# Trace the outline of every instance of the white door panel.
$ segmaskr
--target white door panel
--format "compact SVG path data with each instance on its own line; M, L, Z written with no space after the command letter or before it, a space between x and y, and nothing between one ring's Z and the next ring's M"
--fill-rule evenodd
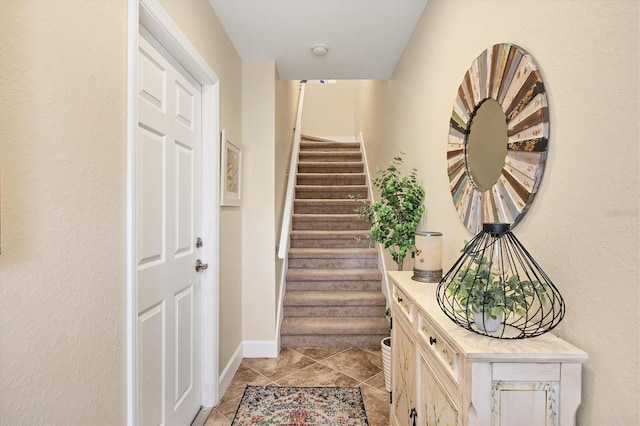
M195 245L201 226L201 89L161 46L141 29L139 41L137 166L136 185L137 229L137 290L138 334L137 338L138 404L138 423L143 424L166 424L189 425L199 411L201 398L201 287L195 265L200 251Z

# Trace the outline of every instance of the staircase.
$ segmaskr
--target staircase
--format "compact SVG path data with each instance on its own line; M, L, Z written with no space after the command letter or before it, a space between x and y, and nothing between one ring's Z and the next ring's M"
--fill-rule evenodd
M363 247L355 238L366 236L371 225L355 213L356 203L349 195L368 198L368 190L360 146L357 142L335 142L303 136L300 147L294 206L284 301L284 317L281 328L281 345L287 347L378 347L381 339L389 335L388 323L384 316L385 296L380 292L382 275L378 268L378 255L376 249Z

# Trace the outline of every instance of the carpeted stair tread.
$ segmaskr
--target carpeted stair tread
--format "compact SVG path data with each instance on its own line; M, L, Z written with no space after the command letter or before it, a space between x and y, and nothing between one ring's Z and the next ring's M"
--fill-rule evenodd
M292 231L290 235L291 239L322 239L326 238L339 239L350 239L363 238L367 236L367 231L349 230L344 231L332 230L319 231L315 230L300 230L296 231Z
M343 231L329 230L325 231L313 230L293 230L290 234L290 248L370 248L367 244L362 242L367 236L367 230L351 230Z
M295 186L296 191L300 190L313 191L311 190L322 191L334 192L343 191L351 191L362 190L367 191L368 189L366 185L362 185L358 184L356 185L308 185L310 184L300 185L299 184Z
M329 186L360 185L365 185L366 181L365 173L330 173L332 174L324 173L297 173L297 185L324 185Z
M338 151L336 150L345 151L355 151L360 152L360 144L357 142L337 142L317 141L301 140L300 147L300 151L314 150L315 151Z
M316 281L299 281L291 280L287 281L287 291L368 291L380 291L381 282L379 277L377 280L364 280L352 281L330 280L324 281L320 280Z
M281 346L290 348L309 347L325 347L329 348L344 347L375 348L380 348L380 343L382 339L389 336L388 331L386 334L356 335L283 335L281 338Z
M347 161L335 162L325 161L321 162L315 161L300 161L298 164L298 173L362 173L364 169L364 163L361 161Z
M358 151L300 151L299 156L299 161L302 162L306 161L325 162L346 162L361 161L363 155Z
M381 306L382 310L378 314L384 311L384 307L386 303L385 296L379 291L348 291L289 291L285 293L284 306L320 306L324 305L333 306L351 306L374 305Z
M389 329L388 321L382 316L378 317L325 317L320 320L316 317L302 318L304 317L292 317L284 318L281 328L282 335L369 335L373 334L388 335Z
M312 269L288 269L286 273L287 280L304 281L320 281L337 280L348 281L371 280L381 280L382 274L378 269L372 268L356 268L340 270L332 269Z
M364 222L366 221L357 214L337 214L333 215L317 214L293 214L293 220L309 222L318 221L325 221L340 222L349 221Z
M296 185L295 188L296 199L347 199L351 196L361 198L367 197L368 189L366 185L336 185L332 186L318 185Z
M309 198L307 199L298 199L294 201L294 213L303 214L355 214L356 210L358 207L358 203L351 199L313 199Z
M292 221L293 230L370 230L370 223L364 220L357 215L349 215L345 214L329 215L301 214L294 214Z
M377 250L373 248L291 248L289 251L289 258L330 258L343 257L352 258L377 257Z

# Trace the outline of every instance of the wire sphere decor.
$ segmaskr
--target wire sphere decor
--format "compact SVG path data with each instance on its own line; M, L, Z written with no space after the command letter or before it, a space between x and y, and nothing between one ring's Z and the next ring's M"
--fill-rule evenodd
M538 336L551 330L559 324L565 313L565 303L558 290L549 278L511 231L509 223L484 223L482 231L466 244L460 257L445 275L438 285L436 293L438 304L445 314L458 326L479 334L499 339L520 339Z

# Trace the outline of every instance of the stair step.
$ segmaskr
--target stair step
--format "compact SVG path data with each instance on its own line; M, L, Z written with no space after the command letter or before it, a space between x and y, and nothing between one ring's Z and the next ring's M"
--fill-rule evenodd
M310 151L301 151L299 154L299 162L309 161L318 162L351 162L362 161L362 154L358 151L354 152L350 151L324 151L320 152Z
M289 259L296 258L300 259L307 258L324 258L331 259L340 257L351 258L377 258L377 250L374 248L295 248L289 249Z
M350 269L346 270L328 269L288 269L286 273L286 281L287 291L320 290L325 290L329 291L338 290L349 290L380 291L381 285L382 274L378 269L368 268L361 269Z
M292 248L370 248L363 240L366 239L368 232L364 231L292 231L290 234L290 247Z
M298 162L298 173L363 173L364 169L364 164L362 161L336 162L301 161L300 161Z
M362 199L367 197L368 191L368 187L365 185L348 185L332 186L310 185L295 185L295 193L296 199L349 199L350 196Z
M384 312L384 306L359 305L355 306L341 306L289 306L283 307L283 313L285 317L310 317L323 318L328 316L337 317L372 317L381 316L380 312Z
M389 326L387 320L383 317L376 318L368 317L328 317L320 319L316 317L303 318L299 317L292 317L283 319L281 330L281 342L284 347L297 346L344 346L373 347L378 346L381 339L389 335Z
M378 255L376 249L368 248L291 248L289 251L288 264L289 268L301 268L322 269L327 268L331 269L356 268L377 268L378 264Z
M333 215L313 214L293 214L292 219L292 224L293 230L370 230L371 224L356 214L337 214Z
M285 294L284 303L285 306L358 306L367 305L380 306L385 307L386 301L384 296L381 292L369 291L289 291ZM384 314L384 307L383 311L377 313L377 315Z
M284 319L281 326L282 334L291 335L311 334L312 335L327 335L325 334L340 335L375 334L388 334L389 329L389 325L385 317L382 315L378 317L347 318L341 317L326 317L321 320L315 317L309 318L292 317Z
M364 280L377 280L378 284L382 277L382 273L378 269L370 268L353 269L343 270L319 269L294 269L286 271L287 280L296 281L315 281L338 280L349 282Z
M335 185L339 186L348 185L366 185L366 178L364 173L337 173L333 174L321 173L297 173L297 185Z
M312 347L324 347L337 348L352 347L378 349L383 339L389 337L389 333L382 335L377 334L373 335L341 335L337 336L329 335L324 336L304 335L281 336L281 346L289 348Z
M294 213L301 214L354 214L360 204L357 200L347 199L303 199L299 200L294 200Z
M300 151L343 151L343 150L360 152L360 142L336 142L314 141L310 141L302 139L300 145Z

